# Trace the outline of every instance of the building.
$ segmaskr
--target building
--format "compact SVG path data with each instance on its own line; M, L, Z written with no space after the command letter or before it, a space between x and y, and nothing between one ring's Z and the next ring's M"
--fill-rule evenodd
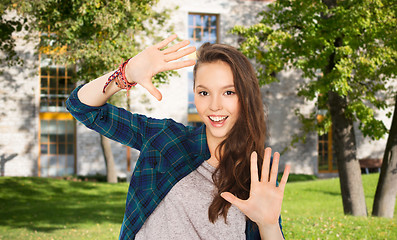
M36 41L25 42L21 36L16 36L18 45L17 50L25 61L25 65L14 67L1 66L0 85L0 161L1 174L7 176L37 176L92 175L105 173L105 165L100 144L100 136L74 120L65 108L64 100L75 86L72 81L74 71L72 67L49 65L43 54L39 55L35 53ZM266 8L269 1L241 0L205 0L201 1L187 0L161 0L157 8L179 6L172 15L171 22L176 25L175 30L181 39L190 39L196 47L205 41L225 43L237 46L238 38L227 32L235 25L250 25L256 22L256 14ZM270 137L268 144L276 151L283 151L290 143L294 134L299 132L300 124L293 110L299 108L303 114L315 108L315 102L305 102L296 96L296 88L303 80L297 70L279 73L280 82L262 87L262 98L266 107L269 121ZM139 86L130 94L130 107L132 111L158 118L172 118L185 124L200 125L192 100L192 68L179 70L180 77L172 79L169 84L159 87L164 97L160 103ZM282 161L292 163L292 173L314 174L318 175L338 172L332 155L332 139L330 135L319 136L313 133L308 136L305 144L300 144L282 154ZM132 170L139 153L113 142L112 147L119 177L127 177ZM372 141L357 134L358 152L359 159L378 159L382 158L386 140ZM390 119L384 118L387 126L390 126ZM386 115L380 111L379 116Z

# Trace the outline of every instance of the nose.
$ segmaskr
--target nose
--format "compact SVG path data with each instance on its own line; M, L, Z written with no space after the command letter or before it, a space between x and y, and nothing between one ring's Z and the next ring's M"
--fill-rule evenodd
M213 96L211 99L210 105L209 107L211 111L217 111L222 109L222 104L221 97L217 96Z

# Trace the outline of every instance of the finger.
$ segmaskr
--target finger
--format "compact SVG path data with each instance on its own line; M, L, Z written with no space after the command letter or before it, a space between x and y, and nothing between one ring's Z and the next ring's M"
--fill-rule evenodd
M269 178L269 182L272 183L276 184L278 172L279 161L280 155L278 152L275 152L273 155L273 160L271 168L271 172Z
M184 47L189 45L190 43L190 41L189 40L185 40L183 41L182 41L178 43L173 46L168 48L163 51L164 54L168 54L174 52L175 52Z
M171 42L177 38L177 35L175 34L173 35L172 35L160 42L154 45L157 49L161 49L165 47Z
M269 147L265 149L265 152L262 167L261 181L269 181L269 169L271 154L272 151L270 147Z
M229 192L224 192L220 194L220 196L230 203L234 205L240 209L240 210L244 209L244 200L242 200L238 198Z
M147 85L142 85L145 89L159 101L161 101L162 97L162 95L160 91L151 83Z
M193 46L192 46L176 52L168 54L165 57L165 61L167 62L179 59L192 53L196 51L196 48Z
M285 167L283 175L280 181L280 183L279 187L282 192L284 192L285 187L288 180L289 175L291 167L291 165L287 164Z
M257 154L254 150L254 152L252 152L250 161L251 173L251 184L255 182L259 182L258 170L257 159Z
M167 63L167 64L161 71L175 70L178 69L186 67L195 65L196 61L192 59L189 60L181 61Z

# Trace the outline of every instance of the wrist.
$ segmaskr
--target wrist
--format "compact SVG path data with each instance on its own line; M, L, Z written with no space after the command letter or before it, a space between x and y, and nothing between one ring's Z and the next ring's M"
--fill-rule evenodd
M284 239L283 235L281 231L280 226L277 222L276 224L268 224L258 225L259 231L260 231L261 239Z
M110 75L103 88L103 93L105 93L106 89L109 85L109 84L114 83L121 89L125 89L127 90L127 94L128 96L128 91L134 86L138 83L134 82L128 82L125 72L130 59L126 60L128 61L123 62L115 72L111 75Z
M134 80L136 79L133 75L134 71L130 69L134 69L133 68L134 61L132 57L131 59L129 59L125 67L125 77L127 82L133 84L138 83Z
M262 225L257 223L257 224L259 228L259 229L270 230L277 229L279 228L279 224L278 223L272 224L262 224Z

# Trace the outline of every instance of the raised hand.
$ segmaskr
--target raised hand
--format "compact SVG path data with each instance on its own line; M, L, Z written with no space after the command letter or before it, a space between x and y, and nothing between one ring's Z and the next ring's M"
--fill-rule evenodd
M129 61L126 67L126 77L129 82L136 82L148 90L150 94L160 101L162 97L161 92L152 84L152 77L158 73L169 70L174 70L193 65L195 64L195 60L191 59L182 61L176 61L192 53L196 50L195 47L183 48L191 43L187 40L180 42L164 50L161 50L178 37L176 35L172 35L159 43L149 47L131 59Z
M257 160L257 153L253 152L251 155L251 183L250 196L246 201L238 198L229 192L225 192L221 194L223 198L240 209L244 214L258 225L262 236L269 234L262 232L262 229L270 229L269 226L278 226L278 219L280 215L281 209L285 186L287 181L290 169L290 165L286 165L282 178L278 187L276 185L279 161L280 154L276 152L273 157L273 162L270 170L269 170L272 148L266 148L262 168L261 179L259 179Z

